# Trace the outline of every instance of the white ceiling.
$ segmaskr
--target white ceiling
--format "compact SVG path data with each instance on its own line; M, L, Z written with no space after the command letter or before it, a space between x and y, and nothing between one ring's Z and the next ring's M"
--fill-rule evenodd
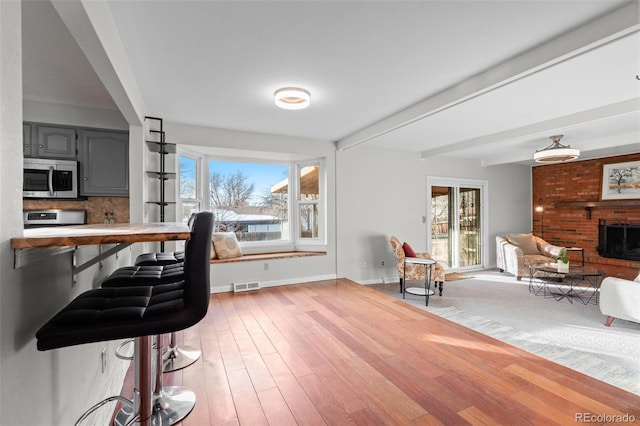
M550 144L549 135L564 134L562 142L582 150L584 159L640 151L640 32L638 1L504 1L122 1L107 2L146 107L145 115L159 116L169 121L256 132L336 141L339 149L357 149L359 145L406 150L425 157L444 155L481 160L485 165L508 163L531 164L533 152ZM23 2L23 81L25 99L107 108L116 106L49 1ZM283 111L273 105L273 93L279 86L304 86L312 95L312 107L301 111Z

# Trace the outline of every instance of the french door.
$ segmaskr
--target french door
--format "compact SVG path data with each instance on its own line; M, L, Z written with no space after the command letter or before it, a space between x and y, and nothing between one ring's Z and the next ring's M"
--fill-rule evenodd
M456 270L477 269L483 267L483 263L486 232L485 218L486 204L486 181L450 179L446 178L428 178L428 201L427 210L431 225L427 227L427 239L430 254L447 270Z

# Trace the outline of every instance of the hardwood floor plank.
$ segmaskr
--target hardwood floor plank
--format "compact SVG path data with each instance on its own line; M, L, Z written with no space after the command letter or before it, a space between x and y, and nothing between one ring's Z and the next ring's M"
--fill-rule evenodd
M391 381L377 371L373 366L359 358L353 358L346 361L351 369L363 379L367 383L369 388L374 389L384 395L389 399L394 401L394 409L398 411L408 419L414 419L428 413L418 404Z
M227 375L239 423L241 424L252 425L256 426L269 424L263 410L248 373L246 370L233 370L227 372Z
M271 373L273 378L286 401L297 423L303 425L317 425L326 424L322 417L308 397L290 370L280 354L270 354L264 357L265 362Z
M344 408L333 396L330 392L327 392L325 384L315 375L311 375L298 379L299 383L318 411L323 417L325 421L328 425L351 425L355 424L351 419L349 415Z
M327 392L333 395L334 399L342 406L345 412L352 414L359 411L367 409L367 405L360 395L353 387L353 383L349 382L346 376L339 374L338 370L330 362L321 366L317 366L313 368L315 375L324 385ZM340 364L342 360L337 358L333 361L337 364Z
M529 381L552 392L557 396L580 405L588 412L597 413L606 413L612 415L622 415L630 413L634 414L640 420L640 406L636 405L629 405L625 408L625 412L619 411L593 398L575 390L559 384L536 372L522 367L518 365L513 365L508 367L509 371L519 375Z
M206 402L209 408L209 416L212 424L222 423L232 421L237 421L237 415L232 395L223 361L222 358L205 361L203 367L207 389L207 393L205 396L197 394L198 401Z
M285 426L298 424L290 411L286 402L277 388L272 388L257 393L267 419L270 425L280 425Z
M198 426L211 424L211 420L209 416L209 408L205 398L204 401L200 401L197 396L207 394L207 386L206 379L203 373L203 369L188 368L184 370L182 377L183 381L183 385L196 394L196 403L190 414L181 422L181 426Z
M363 426L375 425L384 424L384 421L379 417L374 414L369 408L366 408L350 414L350 418L356 425Z
M267 288L244 294L223 293L211 295L209 312L199 324L178 334L179 342L202 347L202 358L187 369L164 375L165 385L183 385L192 388L197 396L196 408L181 425L327 425L417 425L574 424L579 413L614 416L632 415L640 422L640 397L451 322L381 293L344 279L337 279L297 285ZM122 392L131 396L131 373Z

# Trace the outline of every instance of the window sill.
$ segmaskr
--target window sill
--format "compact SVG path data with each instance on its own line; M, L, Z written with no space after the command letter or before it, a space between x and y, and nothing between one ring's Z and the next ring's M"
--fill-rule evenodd
M251 261L255 261L279 259L292 258L316 256L322 256L327 254L323 251L288 251L286 252L258 253L254 254L247 254L239 257L227 259L211 259L210 264L230 263Z

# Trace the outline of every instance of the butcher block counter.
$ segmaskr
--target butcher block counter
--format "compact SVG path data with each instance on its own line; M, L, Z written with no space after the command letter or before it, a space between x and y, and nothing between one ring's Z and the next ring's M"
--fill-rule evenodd
M179 222L169 223L143 223L131 224L127 223L78 225L38 228L25 229L22 237L11 238L11 247L14 251L14 268L18 268L53 255L57 255L70 251L75 252L76 246L114 244L117 246L105 251L101 250L101 254L85 264L77 266L74 259L73 271L74 275L95 263L137 242L156 242L186 240L191 236L187 224Z
M39 228L25 229L24 236L11 239L11 248L16 249L55 247L123 243L187 240L190 235L187 225L183 223L140 223L136 224L119 223L115 224L99 224L79 225Z

